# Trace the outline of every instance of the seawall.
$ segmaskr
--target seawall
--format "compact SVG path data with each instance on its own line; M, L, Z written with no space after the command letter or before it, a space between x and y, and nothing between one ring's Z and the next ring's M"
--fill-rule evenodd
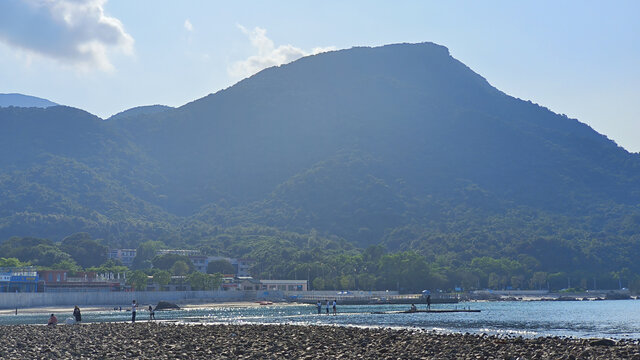
M278 300L283 299L283 293L278 291L151 291L136 291L134 292L86 292L42 293L0 293L0 309L7 309L48 306L69 305L117 305L122 306L131 304L132 300L145 304L161 301L178 302L200 301L221 302L267 300Z

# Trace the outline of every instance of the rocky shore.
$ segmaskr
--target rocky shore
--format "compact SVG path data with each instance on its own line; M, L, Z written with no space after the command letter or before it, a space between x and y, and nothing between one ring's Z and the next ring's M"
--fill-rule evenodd
M205 359L220 358L243 359L471 359L640 359L640 343L636 340L622 340L618 341L556 338L535 338L531 339L455 334L444 334L408 330L368 329L349 327L275 325L179 325L167 323L98 323L92 324L59 326L52 328L31 325L5 326L0 327L3 334L0 338L0 359L57 359L62 358L91 359Z

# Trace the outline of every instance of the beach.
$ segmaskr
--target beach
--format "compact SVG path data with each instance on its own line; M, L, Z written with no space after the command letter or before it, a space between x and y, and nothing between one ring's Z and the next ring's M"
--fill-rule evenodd
M0 339L0 359L52 359L57 358L94 359L171 359L175 358L204 359L218 358L245 359L442 359L640 359L640 346L637 340L604 340L545 337L525 339L517 337L502 337L454 333L450 334L405 329L365 328L338 326L255 325L192 325L147 322L143 323L100 323L77 325L62 325L52 328L46 326L20 325L2 327L3 335Z
M253 307L257 307L262 306L257 302L240 301L236 302L202 302L198 303L193 301L186 303L178 302L178 307L185 309L212 309L222 307L234 307L238 308ZM18 308L18 314L49 314L53 313L58 314L70 314L73 310L73 306L64 306L59 305L55 306L32 307L24 308ZM82 313L86 313L106 311L110 311L114 309L114 305L89 305L85 306L80 306ZM15 315L16 309L0 309L0 315ZM115 306L117 309L121 307L124 312L130 310L131 304L125 304L121 306ZM142 304L145 306L139 308L139 311L146 311L146 307L150 304Z

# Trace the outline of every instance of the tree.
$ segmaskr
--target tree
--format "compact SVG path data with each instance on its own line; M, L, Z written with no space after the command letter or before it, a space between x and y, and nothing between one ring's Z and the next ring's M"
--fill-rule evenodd
M165 247L166 246L163 242L159 241L146 241L139 245L136 251L136 256L133 261L132 266L133 269L140 269L147 268L151 267L151 263L152 259L156 256L157 251Z
M53 270L66 270L72 272L70 273L74 273L82 270L82 268L72 260L64 260L60 262L55 264L53 264L50 268Z
M29 265L29 262L22 262L20 261L16 258L0 258L0 267L9 268L17 268L24 267Z
M135 290L143 291L146 290L148 279L148 278L147 274L140 270L135 270L137 271L130 272L127 277L127 284L131 285Z
M165 270L169 270L173 267L176 262L180 261L184 263L188 268L185 274L194 270L194 266L190 259L186 256L175 254L170 253L159 256L153 257L153 267L159 269Z
M189 267L186 262L183 261L183 260L179 260L175 262L171 268L171 273L177 276L181 276L185 275L189 273Z
M217 289L220 285L222 281L222 275L218 273L216 274L205 274L198 272L193 272L187 276L187 280L191 286L192 290L213 290Z
M236 270L234 266L226 259L220 259L208 263L207 268L207 273L210 274L218 273L225 274L235 274Z
M187 281L188 281L190 285L192 290L204 290L206 285L207 277L209 275L198 272L193 272L187 276Z
M171 280L171 275L172 274L167 271L163 270L159 270L153 274L153 280L161 286L165 286L168 285Z
M547 273L545 272L535 272L532 277L531 280L531 287L539 290L546 286L547 282Z
M216 274L209 274L209 279L208 284L210 288L210 290L215 290L219 289L222 283L223 278L222 274L218 273L214 273Z
M91 239L91 236L87 233L76 233L63 239L60 246L61 250L71 255L71 256L82 268L97 266L103 263L107 260L107 254L108 248Z
M11 257L16 258L22 262L30 262L34 265L47 267L59 262L72 259L70 255L60 250L51 240L28 237L12 237L0 245L0 254L7 258Z

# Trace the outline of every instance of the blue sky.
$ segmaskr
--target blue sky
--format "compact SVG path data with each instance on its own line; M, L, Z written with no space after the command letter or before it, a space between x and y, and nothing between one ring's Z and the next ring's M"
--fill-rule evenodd
M586 123L632 152L640 151L640 1L404 1L400 2L364 1L250 1L48 0L1 0L0 5L0 93L17 92L43 97L59 103L82 108L104 118L137 105L160 104L178 106L229 86L265 66L291 61L301 56L327 50L405 42L434 42L448 47L452 55L486 78L493 85L511 95L538 103Z

